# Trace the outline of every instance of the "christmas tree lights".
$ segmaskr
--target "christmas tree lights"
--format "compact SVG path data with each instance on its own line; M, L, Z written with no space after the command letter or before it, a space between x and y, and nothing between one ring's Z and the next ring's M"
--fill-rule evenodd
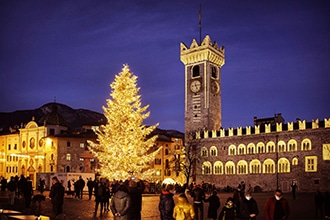
M110 98L106 100L107 107L103 106L104 114L107 120L106 124L94 129L97 136L97 142L88 141L89 149L97 159L100 167L98 171L101 176L110 179L125 180L132 176L142 179L151 179L153 174L154 170L150 168L150 164L158 153L160 149L155 151L151 150L155 143L157 136L150 137L151 132L159 125L147 126L143 124L144 119L148 118L150 114L147 110L149 105L141 107L141 97L139 93L140 88L137 88L137 77L130 70L128 65L124 65L122 72L115 76L115 80L110 84L111 90Z

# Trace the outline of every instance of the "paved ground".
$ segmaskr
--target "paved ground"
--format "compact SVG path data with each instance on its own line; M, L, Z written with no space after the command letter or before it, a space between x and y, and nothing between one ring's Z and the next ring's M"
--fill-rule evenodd
M85 194L84 199L80 200L75 199L70 196L66 196L64 202L63 211L67 220L77 220L75 219L88 220L113 219L111 212L107 213L101 217L93 217L94 207L95 203L93 200L89 200ZM310 220L314 219L314 200L313 202L314 194L312 193L297 193L297 200L293 200L290 194L283 194L289 201L292 215L290 219L295 220L302 219L306 219ZM38 214L38 213L52 217L52 213L51 204L49 200L42 203L40 213L38 210L24 209L23 200L16 200L14 207L10 207L6 204L7 194L1 193L0 208L4 208L23 211L25 213L34 214ZM142 220L160 220L158 208L159 195L143 195L143 201ZM266 201L273 193L255 193L253 197L257 200L260 212L258 220L264 219L263 207ZM224 194L219 194L221 202L221 209L224 204L226 199L233 194ZM206 214L208 205L205 203L205 214ZM48 191L43 194L48 196ZM55 219L61 219L60 217Z

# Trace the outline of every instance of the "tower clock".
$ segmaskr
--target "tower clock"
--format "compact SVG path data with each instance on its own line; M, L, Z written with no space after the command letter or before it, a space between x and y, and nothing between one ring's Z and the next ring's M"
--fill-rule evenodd
M189 48L182 42L180 46L180 58L185 67L185 132L193 132L199 130L219 130L221 126L221 95L220 72L221 68L224 64L225 60L224 55L224 47L219 48L216 42L212 43L210 37L207 35L199 45L194 38Z

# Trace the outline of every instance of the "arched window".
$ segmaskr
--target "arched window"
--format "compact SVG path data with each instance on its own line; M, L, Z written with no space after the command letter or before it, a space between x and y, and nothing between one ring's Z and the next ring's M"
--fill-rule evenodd
M237 174L248 174L248 169L247 162L244 160L240 160L237 164Z
M275 172L275 164L273 160L271 159L266 159L263 164L263 173L268 174L274 174Z
M202 147L201 150L201 156L204 157L208 157L208 151L206 147Z
M261 172L261 162L257 159L255 159L251 161L249 165L249 172L252 174L260 174Z
M278 172L281 173L289 173L290 171L290 161L289 163L288 159L284 158L280 158L278 161Z
M287 150L288 152L292 152L297 151L297 144L296 140L292 139L288 141L288 145Z
M214 79L218 79L218 74L217 67L213 66L212 65L211 72L211 77Z
M204 175L208 175L212 174L212 170L211 167L212 167L210 162L207 161L203 163L202 168L202 174Z
M235 174L235 165L232 161L228 161L227 163L226 161L225 168L225 174L230 175Z
M247 154L255 154L256 150L255 152L255 145L253 143L249 143L247 147Z
M217 156L218 154L217 148L215 146L211 146L210 149L210 155L213 156Z
M169 151L167 147L165 150L165 155L169 155Z
M265 147L264 143L260 142L258 143L257 144L257 153L265 153Z
M266 145L266 152L269 153L274 153L275 151L275 143L273 141L269 141Z
M292 160L292 165L294 166L298 165L298 158L296 157L295 156Z
M286 143L283 141L279 141L278 144L278 152L286 152Z
M192 78L199 77L200 75L200 67L197 65L193 67L192 72Z
M228 155L236 155L236 146L234 145L230 145L228 149Z
M223 174L223 163L220 161L216 161L214 164L214 173L215 175L219 175Z
M238 147L238 155L245 155L246 153L246 146L244 144L240 144Z
M305 139L301 142L301 150L304 151L312 150L312 144L310 139L307 138Z

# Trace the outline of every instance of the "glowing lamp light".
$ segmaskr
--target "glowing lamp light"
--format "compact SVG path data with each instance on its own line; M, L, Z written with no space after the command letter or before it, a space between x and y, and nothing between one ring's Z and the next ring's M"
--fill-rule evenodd
M170 185L174 185L177 183L171 178L167 178L163 180L162 184L167 185L172 184Z

